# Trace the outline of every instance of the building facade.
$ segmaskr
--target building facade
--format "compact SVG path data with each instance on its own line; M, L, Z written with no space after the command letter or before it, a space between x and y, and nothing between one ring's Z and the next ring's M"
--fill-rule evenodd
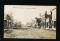
M56 9L52 11L52 20L53 26L51 27L56 28Z
M45 28L49 28L47 29L52 28L52 21L51 23L52 19L52 12L50 10L50 15L47 14L47 10L45 13Z
M4 14L4 28L8 29L6 28L12 28L12 24L13 26L12 21L12 17L7 14Z
M47 12L45 12L45 28L56 28L56 9L53 9L53 11L50 11L50 15L47 14Z

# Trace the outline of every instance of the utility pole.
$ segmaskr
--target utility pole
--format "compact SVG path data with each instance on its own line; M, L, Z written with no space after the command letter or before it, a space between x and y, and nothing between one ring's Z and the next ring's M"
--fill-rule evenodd
M52 28L51 21L52 23L52 11L50 11L51 14L49 18L49 26L50 24L49 28Z
M47 11L45 11L45 29L46 27L46 23Z
M41 27L41 12L40 14L40 29Z

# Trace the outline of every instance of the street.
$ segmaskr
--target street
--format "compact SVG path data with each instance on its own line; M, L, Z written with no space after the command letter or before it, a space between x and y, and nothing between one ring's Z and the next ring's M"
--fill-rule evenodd
M41 29L30 27L22 27L18 29L12 29L11 28L12 32L7 34L8 33L4 33L4 38L26 38L29 39L27 38L36 39L56 39L56 31L44 30L46 29L41 28Z

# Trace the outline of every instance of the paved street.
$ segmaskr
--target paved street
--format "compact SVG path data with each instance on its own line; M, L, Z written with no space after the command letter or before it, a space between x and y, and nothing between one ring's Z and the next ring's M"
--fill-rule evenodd
M44 30L46 29L41 28L41 29L29 27L23 27L19 29L12 29L11 28L12 32L7 34L8 33L4 33L4 38L27 38L40 39L56 39L56 31Z

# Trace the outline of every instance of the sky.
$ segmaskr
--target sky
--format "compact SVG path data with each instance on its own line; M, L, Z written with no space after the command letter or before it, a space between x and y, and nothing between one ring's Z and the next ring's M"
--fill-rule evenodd
M41 12L41 16L45 14L45 12L46 10L48 14L50 14L50 10L54 9L55 8L57 7L55 6L39 6L27 5L4 5L4 14L7 14L12 13L12 15L15 20L13 21L21 21L22 23L23 24L24 24L31 21L33 19L35 19L35 17L39 17L37 18L41 17L39 16Z

